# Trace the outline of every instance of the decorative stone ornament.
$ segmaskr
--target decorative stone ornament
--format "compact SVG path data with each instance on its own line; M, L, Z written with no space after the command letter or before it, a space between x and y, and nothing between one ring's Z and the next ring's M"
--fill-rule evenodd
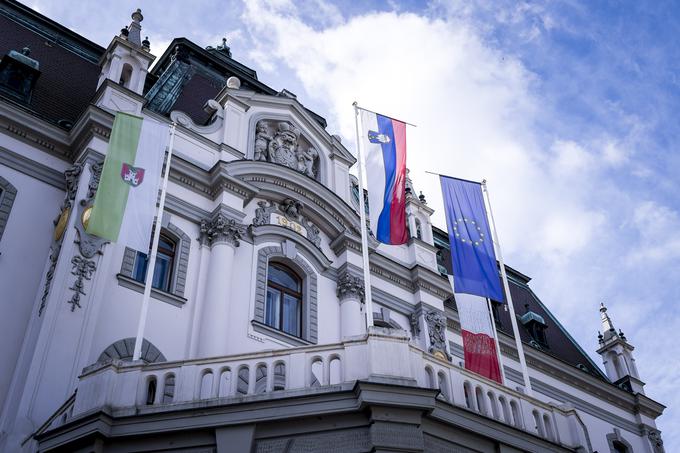
M236 222L236 221L227 217L220 213L212 219L201 221L200 232L200 243L212 245L221 242L225 242L231 244L236 247L240 246L240 241L245 231L245 226Z
M451 358L447 352L446 343L446 338L445 334L446 328L446 318L442 313L434 311L426 312L425 319L427 324L430 343L429 352L434 354L440 358L451 361Z
M338 279L336 293L340 301L341 301L347 298L353 298L363 302L365 293L364 283L362 278L353 275L348 272L344 272Z
M657 430L650 430L648 433L648 438L651 444L654 453L665 453L664 443L661 437L661 432Z
M80 301L81 295L85 295L84 288L84 280L90 280L94 271L96 270L96 266L93 260L85 259L78 255L76 255L71 259L72 269L71 273L77 277L72 287L68 288L74 291L74 292L71 298L68 302L71 306L71 312L75 311L76 306L81 309Z
M265 200L259 201L255 213L252 223L254 227L265 225L274 224L288 228L307 238L311 242L320 250L321 244L320 229L309 220L303 213L304 207L302 203L291 198L286 198L280 203ZM272 214L276 214L274 222L272 219Z
M49 267L46 273L40 305L38 311L38 316L41 316L45 308L60 251L61 251L62 243L76 194L80 177L83 170L83 164L77 163L64 172L66 191L59 213L54 221L55 229L53 235L53 240L50 248L49 263Z
M303 139L298 128L290 122L284 121L260 120L256 126L253 156L254 160L271 162L286 166L315 179L319 179L319 153L308 141Z

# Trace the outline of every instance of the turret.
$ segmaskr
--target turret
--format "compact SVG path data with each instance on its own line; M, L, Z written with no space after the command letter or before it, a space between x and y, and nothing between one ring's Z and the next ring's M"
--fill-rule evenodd
M620 330L617 332L604 304L605 303L601 303L600 307L602 331L598 332L599 348L597 352L602 358L608 378L616 385L624 389L633 393L640 393L644 394L644 388L645 383L641 381L637 369L633 355L634 347L629 343L624 333Z
M99 87L108 79L140 95L143 93L144 85L148 69L155 58L150 52L150 44L147 37L141 41L141 23L143 19L140 8L131 14L132 23L121 30L120 35L114 37L100 61L101 71L97 87Z

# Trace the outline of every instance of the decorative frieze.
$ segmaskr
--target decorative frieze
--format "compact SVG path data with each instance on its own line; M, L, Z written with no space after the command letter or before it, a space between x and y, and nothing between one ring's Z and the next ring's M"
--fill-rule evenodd
M216 243L225 242L231 244L236 247L240 246L240 241L245 231L245 226L237 222L233 219L228 218L219 212L216 216L211 219L205 219L201 221L200 230L200 235L199 239L202 244L207 244L211 246Z
M314 179L319 180L319 153L301 134L298 128L289 121L260 120L256 126L253 155L253 160L272 162L291 168Z
M340 301L349 298L357 299L362 302L364 301L365 289L363 279L348 272L344 272L338 279L336 293Z

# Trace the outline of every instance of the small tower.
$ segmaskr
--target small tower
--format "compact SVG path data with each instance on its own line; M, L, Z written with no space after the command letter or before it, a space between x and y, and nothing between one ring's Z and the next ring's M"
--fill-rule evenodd
M634 347L628 343L627 339L621 329L617 332L608 314L604 303L601 303L600 308L602 327L602 332L598 332L598 336L600 348L596 352L601 355L607 376L616 385L632 393L639 393L644 394L644 383L640 379L633 355Z
M100 60L101 71L98 83L98 88L108 79L140 95L143 94L144 85L148 69L155 58L150 52L150 44L147 38L141 41L141 22L144 18L138 8L132 15L132 21L130 25L123 28L120 35L114 37Z

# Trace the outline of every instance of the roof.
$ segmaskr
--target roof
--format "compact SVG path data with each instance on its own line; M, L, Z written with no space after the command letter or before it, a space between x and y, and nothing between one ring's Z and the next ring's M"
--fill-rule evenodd
M151 71L146 83L145 92L150 108L160 114L167 115L173 110L179 110L189 115L196 124L205 124L210 116L203 111L203 106L207 100L212 99L225 87L228 78L234 76L239 78L242 88L258 93L276 96L287 95L285 91L279 92L265 84L258 79L256 71L233 59L228 52L212 47L204 49L186 38L182 37L173 40ZM310 110L305 109L324 129L328 124L324 118Z
M604 381L609 382L607 378L593 361L530 288L528 284L531 279L524 274L506 265L509 286L518 322L518 328L522 342L528 346L539 350L570 365L588 373ZM514 338L509 310L505 311L508 305L502 304L502 308L498 310L497 329L512 338ZM521 323L522 316L526 321L535 320L546 326L544 333L547 346L543 346L534 341L527 328L530 323ZM433 227L433 231L435 238L435 246L440 249L449 247L448 234L443 230Z
M28 104L19 102L12 98L3 96L3 100L17 105L52 123L69 128L86 108L95 92L100 71L98 61L104 51L102 47L17 2L10 0L5 0L0 3L0 59L14 49L18 51L27 46L31 49L30 58L38 61L40 73Z

